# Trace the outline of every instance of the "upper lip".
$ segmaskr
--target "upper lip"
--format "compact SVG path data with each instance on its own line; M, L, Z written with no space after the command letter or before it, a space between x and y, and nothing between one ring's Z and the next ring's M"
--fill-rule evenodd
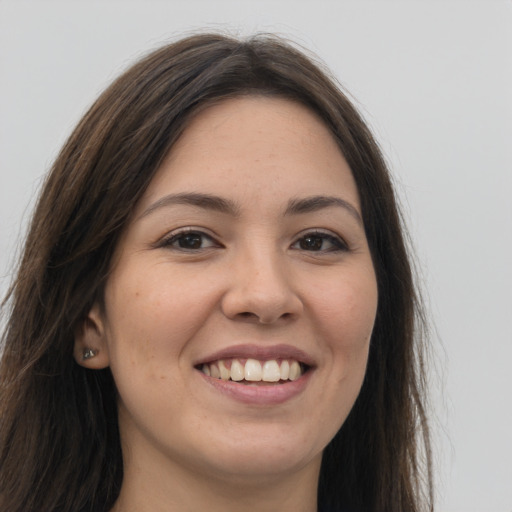
M235 358L246 359L250 358L260 360L285 359L289 359L296 360L309 366L314 366L315 362L312 356L300 349L291 345L281 344L266 346L251 344L241 344L224 348L203 357L194 364L194 367L201 364L210 363L222 359L233 359Z

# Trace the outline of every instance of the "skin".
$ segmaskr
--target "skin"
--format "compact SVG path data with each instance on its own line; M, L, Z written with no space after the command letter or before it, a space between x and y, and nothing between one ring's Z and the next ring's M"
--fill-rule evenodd
M348 165L327 128L310 110L293 102L277 98L247 97L224 101L197 114L169 154L138 205L119 245L105 292L105 310L95 304L75 345L76 361L91 369L110 366L119 392L119 419L126 474L115 511L182 511L281 510L314 511L322 452L345 420L359 392L364 376L377 304L377 284L362 221L357 189ZM301 392L278 404L243 403L215 388L194 366L216 351L243 343L268 349L282 343L304 351L313 363ZM235 207L236 212L218 211L209 207L162 201L167 195L197 193L221 197ZM345 202L318 206L312 211L284 213L291 202L314 196L333 196ZM188 246L182 228L193 228L195 247ZM80 355L85 347L99 351L94 358L83 361Z

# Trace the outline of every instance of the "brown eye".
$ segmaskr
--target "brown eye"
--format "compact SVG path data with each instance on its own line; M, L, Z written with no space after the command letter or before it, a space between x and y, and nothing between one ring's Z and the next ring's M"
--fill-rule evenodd
M187 230L176 233L172 235L163 241L160 246L165 248L174 249L180 251L199 251L205 249L219 246L211 237L200 231L191 231Z
M300 248L304 250L317 251L321 250L324 242L324 239L318 236L308 236L301 239L299 243Z
M183 249L198 249L202 247L203 239L202 235L195 233L190 233L182 235L176 241L179 247Z
M328 233L318 232L310 233L303 236L292 245L292 248L304 251L313 252L324 252L347 251L348 248L345 242L339 237Z

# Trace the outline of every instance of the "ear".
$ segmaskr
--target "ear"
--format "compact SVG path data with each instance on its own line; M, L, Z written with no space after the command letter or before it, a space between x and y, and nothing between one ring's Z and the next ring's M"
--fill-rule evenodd
M75 331L74 354L75 361L80 365L89 369L102 369L108 367L110 363L109 359L108 348L105 331L105 323L99 305L95 303L82 323Z

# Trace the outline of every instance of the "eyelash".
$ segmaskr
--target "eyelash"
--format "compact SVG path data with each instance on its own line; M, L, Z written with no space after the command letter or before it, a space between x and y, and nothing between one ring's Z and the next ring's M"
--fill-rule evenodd
M296 245L308 239L320 239L322 246L324 241L331 242L332 247L328 249L324 249L308 251L307 249L301 249L307 252L329 253L334 252L345 252L349 250L347 243L340 237L336 235L330 233L317 230L313 230L305 233L301 235L299 239L292 244L292 248Z
M212 237L201 231L193 228L184 228L176 232L172 233L161 241L158 245L159 248L168 248L186 252L197 252L212 247L221 247L221 244L215 241ZM174 247L173 244L180 241L186 240L186 236L191 237L195 236L201 239L201 246L205 239L206 239L213 243L208 247L189 248L181 247Z
M192 228L185 228L173 233L157 244L157 248L169 248L177 251L194 253L214 247L222 247L222 245L214 240L214 238L200 230ZM319 253L346 252L349 248L345 241L340 237L336 235L321 231L313 230L303 234L290 246L294 250L302 250L306 252ZM311 250L301 247L295 247L308 239L314 239L319 240L322 247L326 241L330 243L331 247L327 249L320 248ZM196 237L196 241L198 240L201 247L180 247L173 245L181 241L185 241L189 237ZM202 247L206 239L211 244L206 247Z

